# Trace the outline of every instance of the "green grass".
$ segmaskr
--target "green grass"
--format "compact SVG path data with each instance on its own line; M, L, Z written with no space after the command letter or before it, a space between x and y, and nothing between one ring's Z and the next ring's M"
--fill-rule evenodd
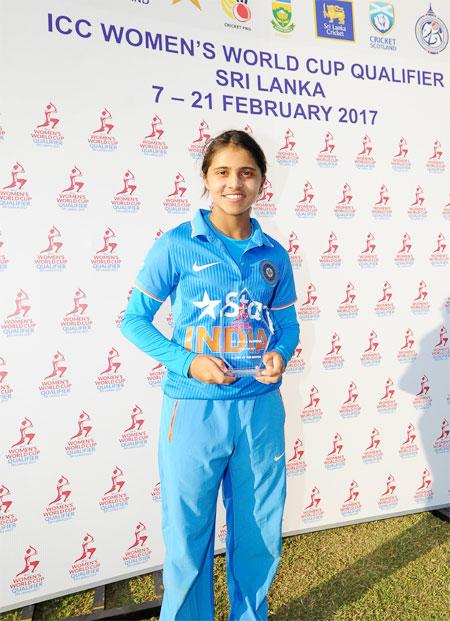
M383 520L297 536L284 539L282 561L269 597L269 618L275 621L450 621L450 526L427 512L403 517ZM92 607L93 591L86 591L37 605L35 621L55 621L74 615L87 613ZM111 607L148 601L156 596L151 576L144 576L116 583L108 587L107 607ZM228 607L225 574L225 557L221 555L215 560L216 621L227 621ZM19 621L20 611L0 614L0 621Z

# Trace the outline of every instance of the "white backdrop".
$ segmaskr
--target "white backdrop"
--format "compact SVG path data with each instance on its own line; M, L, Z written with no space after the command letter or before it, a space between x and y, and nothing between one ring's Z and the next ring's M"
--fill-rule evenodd
M281 25L274 20L271 3L251 1L237 9L235 0L121 0L51 0L16 2L4 0L1 7L0 224L0 412L0 611L158 568L163 560L156 451L163 370L123 339L118 328L129 292L146 251L158 235L190 217L202 205L199 156L208 136L236 126L252 133L266 150L270 166L265 196L253 209L265 229L289 249L297 285L301 341L285 378L288 497L284 521L285 535L450 504L449 351L446 330L450 311L448 254L450 209L448 163L448 50L429 54L416 40L416 22L428 9L428 2L396 1L394 26L384 35L371 24L369 6L380 3L339 1L324 10L318 2L316 37L315 2L292 2L292 18ZM170 335L170 307L166 304L158 315L158 327ZM445 0L432 3L436 15L448 23L450 10ZM225 542L224 512L218 507L217 548ZM350 12L353 7L355 42L351 40Z

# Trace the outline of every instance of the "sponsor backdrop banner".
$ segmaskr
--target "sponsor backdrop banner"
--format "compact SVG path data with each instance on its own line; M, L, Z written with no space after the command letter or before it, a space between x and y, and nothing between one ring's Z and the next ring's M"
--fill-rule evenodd
M125 341L118 327L143 256L156 238L209 204L201 198L200 157L209 137L234 126L253 134L266 150L270 164L264 192L252 210L266 230L280 240L290 255L297 285L301 338L284 380L288 493L283 533L294 533L447 505L450 499L449 266L450 221L448 40L449 6L444 0L395 2L215 0L49 0L3 1L1 11L0 226L0 392L1 414L0 455L0 601L2 610L151 570L163 562L156 449L163 368ZM157 326L170 335L172 311L167 303L159 312ZM220 501L217 522L217 548L224 546L225 520Z

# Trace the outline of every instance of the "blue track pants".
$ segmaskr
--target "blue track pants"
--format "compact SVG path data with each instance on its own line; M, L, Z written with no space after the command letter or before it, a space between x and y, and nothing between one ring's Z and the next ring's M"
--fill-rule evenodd
M281 551L281 527L285 496L284 409L279 391L275 390L252 399L234 400L177 400L164 396L160 431L159 454L164 537L166 552L163 576L165 589L160 621L214 621L213 564L216 506L220 483L227 517L227 578L230 601L230 621L257 621L267 619L267 594L278 567Z

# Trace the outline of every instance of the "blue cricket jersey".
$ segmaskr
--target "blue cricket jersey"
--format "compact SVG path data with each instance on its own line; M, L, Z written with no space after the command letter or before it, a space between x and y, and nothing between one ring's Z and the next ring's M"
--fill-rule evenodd
M244 318L250 315L259 316L259 310L267 308L273 315L276 325L276 311L292 306L296 300L295 286L289 257L285 249L271 237L264 233L256 219L251 219L253 231L239 264L234 261L223 242L206 220L207 212L199 209L192 222L183 223L160 237L149 251L136 280L136 288L151 299L161 303L170 295L174 328L172 340L184 362L189 363L192 359L190 352L228 357L231 362L241 346L244 337L233 340L233 329L229 330L224 341L222 331L227 330L220 319L221 309L226 309L226 315L235 315L245 333L246 322L242 320L244 306ZM173 398L190 399L225 399L250 398L275 390L281 384L262 384L250 376L241 377L232 385L206 384L184 374L168 370L163 382L164 393ZM123 331L127 337L127 310L124 318ZM270 345L269 350L277 349L276 339ZM248 342L258 342L251 334Z

